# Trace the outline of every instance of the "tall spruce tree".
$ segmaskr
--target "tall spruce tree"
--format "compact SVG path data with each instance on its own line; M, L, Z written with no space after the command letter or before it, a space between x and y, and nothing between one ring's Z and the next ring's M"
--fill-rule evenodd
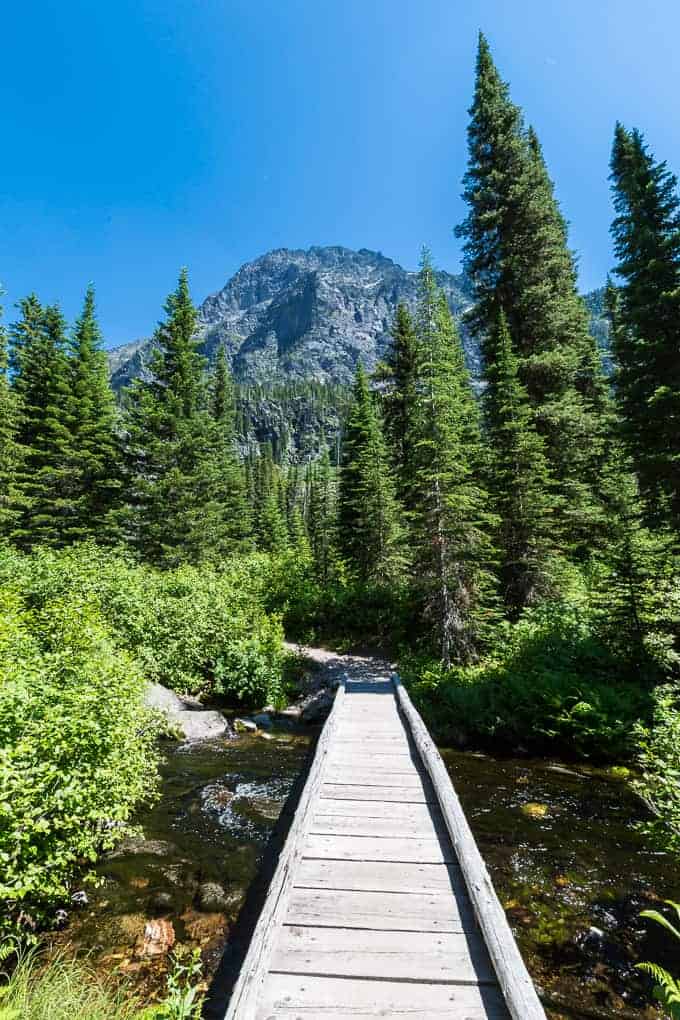
M680 201L676 179L664 162L657 163L645 144L642 134L617 123L611 159L611 178L616 217L611 228L617 262L616 271L622 282L618 295L613 343L617 363L616 390L625 440L639 475L642 493L654 519L670 517L676 529L680 529Z
M17 441L20 407L17 395L10 385L8 368L9 364L6 333L4 326L0 325L0 541L7 538L15 525L18 510L16 486L20 462L20 449Z
M187 271L182 269L177 286L165 303L165 317L156 330L149 378L135 381L125 397L128 433L129 507L126 520L130 540L149 561L163 565L172 565L186 561L217 560L233 551L233 525L224 496L223 481L216 467L216 424L210 412L203 359L196 350L196 312L190 295Z
M486 626L494 609L493 548L488 534L495 521L488 508L488 496L480 480L481 444L477 411L459 337L444 295L438 290L428 252L424 253L420 275L417 322L418 338L418 413L410 440L415 452L412 525L413 572L426 620L432 624L443 663L470 662L477 657Z
M65 540L74 541L92 537L101 541L112 541L118 536L112 513L120 496L122 451L120 446L115 399L109 383L107 360L102 347L102 338L96 316L94 288L90 285L86 291L82 313L76 322L71 339L68 372L70 393L67 408L69 430L71 434L68 467L68 498L70 505L65 524Z
M323 443L318 461L309 467L307 526L314 568L318 580L325 585L331 580L337 559L337 532L338 524L337 483L336 474L332 466L327 446Z
M68 411L70 394L64 318L57 306L42 306L34 294L19 303L21 318L11 326L11 360L14 390L22 408L17 436L20 452L20 465L16 485L17 518L12 538L25 549L42 544L57 546L64 543L73 518L70 486L72 455L72 438Z
M227 362L224 347L219 347L209 393L209 402L211 419L208 454L203 475L203 487L206 499L204 506L206 518L212 521L212 531L221 535L219 543L224 553L236 552L249 547L252 531L252 516L247 493L245 472L238 456L236 445L234 385Z
M585 307L578 294L575 262L567 243L567 227L556 201L536 132L525 129L521 110L511 101L507 84L500 78L485 37L480 35L475 91L469 129L469 164L464 183L469 215L457 231L465 240L465 266L475 287L476 301L472 322L483 337L494 329L500 309L504 311L519 364L519 373L533 410L538 431L544 439L546 457L561 496L563 537L575 552L585 554L598 519L598 498L595 486L603 450L598 408L584 394L600 385L589 373L600 374Z
M549 588L549 563L555 544L555 499L545 456L543 439L537 433L526 391L519 378L518 359L513 348L505 316L501 309L496 326L489 336L485 348L485 376L487 383L483 399L486 436L488 444L488 486L499 521L497 541L502 596L511 617L516 617L524 607L535 602Z
M338 495L339 515L339 541L340 551L351 571L361 583L393 584L403 573L404 563L403 532L390 462L377 406L370 391L365 371L360 361L357 368L352 402L344 434Z
M414 452L410 443L417 399L416 373L418 364L417 337L413 319L407 305L398 303L392 331L393 342L380 373L380 380L386 384L386 392L383 399L385 431L395 466L398 496L405 506L409 506L410 483L413 472Z

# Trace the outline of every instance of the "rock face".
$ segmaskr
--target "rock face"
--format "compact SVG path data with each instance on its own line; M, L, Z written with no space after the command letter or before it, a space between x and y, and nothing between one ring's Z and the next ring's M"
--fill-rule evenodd
M277 249L243 266L222 289L205 300L199 309L202 351L212 362L220 345L224 345L237 382L259 384L295 379L340 384L351 383L358 359L371 371L389 346L392 320L399 300L415 305L417 273L407 271L382 254L364 249L357 251L341 247L312 247L306 251ZM119 389L142 371L149 351L149 342L135 341L109 353L113 386ZM457 318L470 303L469 287L464 277L441 272L437 277ZM476 346L467 338L466 348L471 368L475 369L478 357Z

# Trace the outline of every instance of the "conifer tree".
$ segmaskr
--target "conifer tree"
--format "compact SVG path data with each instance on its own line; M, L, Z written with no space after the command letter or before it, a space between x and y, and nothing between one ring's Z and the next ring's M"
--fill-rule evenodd
M488 336L495 326L500 309L504 309L515 352L519 359L519 373L533 410L538 431L544 439L546 458L561 497L563 537L575 552L582 554L589 544L591 529L598 518L597 494L593 488L602 454L601 427L595 402L587 400L584 393L598 388L600 371L583 303L578 294L575 262L567 243L567 227L556 201L536 132L526 130L520 109L510 100L509 90L496 69L486 39L480 35L475 92L468 133L470 158L464 182L469 214L457 232L465 238L465 265L475 287L476 301L472 322L482 336Z
M476 658L493 606L493 579L490 567L494 555L488 533L495 522L488 509L488 496L479 479L481 448L477 411L459 337L444 295L438 291L428 252L424 253L420 277L417 321L418 339L418 413L411 440L415 453L412 526L413 572L426 618L432 623L443 663L472 661Z
M21 546L27 548L41 544L56 546L63 544L72 517L69 484L72 455L72 440L69 424L69 367L66 354L65 320L57 306L42 306L34 294L19 303L21 318L11 328L11 357L14 390L22 408L17 438L20 450L20 470L17 476L16 495L18 512L13 538Z
M219 347L209 395L211 421L209 431L209 448L203 475L203 490L205 494L204 519L212 522L212 532L219 536L219 544L224 553L238 552L248 547L252 531L252 516L247 493L245 472L239 460L236 445L234 386L227 362L224 347Z
M312 557L317 578L324 586L329 583L335 566L337 551L337 484L327 447L323 445L319 460L310 467L308 507L308 531Z
M0 541L7 538L12 530L17 518L17 495L16 491L17 477L20 465L20 449L16 440L19 428L20 406L16 394L10 385L8 370L8 360L7 339L4 327L0 324Z
M518 360L513 348L505 316L501 309L496 327L489 336L485 351L485 375L487 383L483 401L487 443L489 489L499 521L496 544L498 548L501 590L508 611L514 618L526 606L537 601L549 586L549 561L555 542L555 502L544 451L544 442L536 431L526 391L519 379Z
M94 288L90 285L86 292L82 313L75 325L70 343L68 371L70 393L67 409L70 438L70 456L68 462L68 500L70 504L66 516L64 538L70 542L92 537L111 542L116 536L112 512L120 495L121 481L121 451L117 431L117 415L115 399L110 387L107 362L95 310Z
M416 375L417 367L417 336L412 317L408 308L403 302L398 304L392 333L393 343L384 364L380 379L387 384L387 391L383 399L385 431L396 470L397 490L400 500L408 507L410 483L413 471L413 450L410 445L410 441L417 400Z
M611 228L617 260L616 273L623 280L618 294L616 326L613 331L613 347L617 363L616 392L622 420L623 435L639 476L642 492L653 517L662 519L667 512L676 528L680 528L680 202L676 178L663 162L657 163L649 151L640 132L617 124L611 160L611 177L616 217Z
M137 379L126 395L127 418L130 507L127 518L130 539L146 559L163 565L220 558L234 550L234 525L226 499L220 465L221 442L215 442L218 426L210 412L203 361L196 349L196 311L191 300L187 271L182 269L176 290L171 293L165 304L165 317L156 330L149 379Z
M345 429L339 484L339 547L350 569L362 583L373 582L383 584L394 582L404 570L403 533L394 482L377 406L371 394L363 366L360 361L357 367L352 403Z

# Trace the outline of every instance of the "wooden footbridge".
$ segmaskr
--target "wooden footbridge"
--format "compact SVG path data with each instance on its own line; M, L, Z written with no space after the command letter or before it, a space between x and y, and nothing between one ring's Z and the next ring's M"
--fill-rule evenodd
M353 1020L375 1018L407 1018L411 1020L546 1020L440 755L398 678L378 672L374 679L340 682L332 711L321 734L311 769L224 1020Z

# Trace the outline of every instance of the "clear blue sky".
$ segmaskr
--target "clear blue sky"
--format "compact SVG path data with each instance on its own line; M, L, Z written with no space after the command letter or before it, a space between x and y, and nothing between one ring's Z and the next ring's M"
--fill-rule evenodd
M150 332L181 265L188 264L196 299L219 288L241 263L271 248L334 244L377 249L413 268L421 245L428 242L440 266L456 271L460 254L451 228L461 218L460 183L466 160L465 135L478 27L487 33L501 71L539 133L580 260L583 288L600 285L610 265L607 165L614 120L641 127L656 154L680 171L680 135L678 126L680 7L675 0L416 0L16 0L3 9L0 84L3 141L0 198L0 276L5 288L6 318L13 317L12 303L31 289L75 314L87 281L94 281L107 342L119 343Z

